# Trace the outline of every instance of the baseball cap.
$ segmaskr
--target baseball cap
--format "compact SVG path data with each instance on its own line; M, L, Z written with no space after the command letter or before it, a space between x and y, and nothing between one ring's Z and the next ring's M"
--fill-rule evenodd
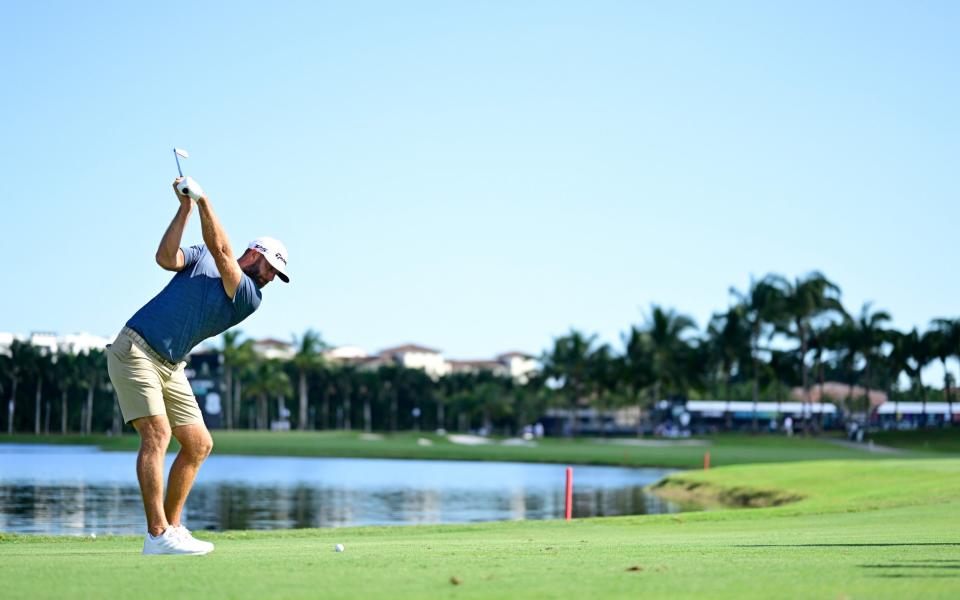
M285 245L277 239L270 237L259 237L249 243L248 248L256 250L263 255L271 266L276 269L281 280L289 284L289 277L287 273L287 260L288 254Z

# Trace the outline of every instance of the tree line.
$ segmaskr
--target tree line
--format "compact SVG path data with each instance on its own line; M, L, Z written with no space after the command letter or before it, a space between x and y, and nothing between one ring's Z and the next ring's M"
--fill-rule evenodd
M658 305L651 306L642 323L632 325L621 336L621 348L598 342L598 336L574 330L556 338L539 357L543 368L522 384L490 372L455 373L433 380L423 371L390 364L371 371L358 364L331 362L323 357L328 347L319 333L311 329L294 338L295 354L291 360L263 359L238 329L222 335L222 427L229 429L265 429L282 416L296 429L385 431L435 429L513 433L542 417L549 408L567 409L570 434L578 434L577 409L592 408L602 412L628 407L638 410L637 433L651 428L655 403L664 398L785 401L792 387L803 389L803 402L812 402L812 388L831 380L849 384L850 394L840 403L847 412L868 410L868 398L854 395L854 388L885 391L891 399L925 402L936 392L943 401L953 402L957 393L947 361L960 359L960 318L934 318L925 330L899 331L890 326L892 316L868 303L852 314L842 305L840 288L818 271L792 279L773 274L751 281L746 290L730 289L731 303L726 310L714 313L702 331L690 316ZM1 430L39 433L121 431L120 417L106 373L105 353L95 350L81 354L49 353L15 340L8 355L0 355L0 391L8 400ZM945 374L942 391L923 385L920 372L935 360L943 365ZM910 384L901 390L903 376Z

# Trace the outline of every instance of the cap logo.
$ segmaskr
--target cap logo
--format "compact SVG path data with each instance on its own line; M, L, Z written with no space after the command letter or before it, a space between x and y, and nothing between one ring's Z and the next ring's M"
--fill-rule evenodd
M279 252L275 254L275 256L278 260L282 261L285 266L287 265L287 261Z

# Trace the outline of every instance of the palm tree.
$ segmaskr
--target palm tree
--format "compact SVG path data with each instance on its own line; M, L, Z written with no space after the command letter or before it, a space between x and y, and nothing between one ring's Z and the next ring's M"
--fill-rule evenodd
M11 381L11 393L8 401L7 420L7 433L12 434L15 427L16 401L18 388L20 380L29 372L30 365L34 358L37 349L30 344L15 339L10 346L9 366L8 370Z
M808 354L812 323L814 319L829 312L845 314L839 299L840 288L819 272L814 271L803 278L797 278L792 282L780 276L772 276L768 279L777 289L782 299L782 312L778 324L782 332L796 339L799 343L799 347L802 370L802 383L805 403L810 404L809 368L806 359ZM805 422L805 430L810 423Z
M265 429L269 428L269 398L274 397L284 397L290 395L292 388L289 376L284 372L282 362L276 359L259 361L254 370L254 377L246 387L246 394L256 399L256 429Z
M307 429L308 418L309 376L316 368L322 364L322 351L328 347L319 333L309 328L300 339L294 338L294 345L298 347L292 363L296 366L298 377L299 408L298 415L298 429L302 431Z
M757 412L756 408L759 401L759 382L762 371L761 364L761 340L765 340L768 344L775 331L773 324L781 319L785 309L783 296L777 286L777 276L769 275L759 281L752 280L746 294L730 287L730 293L735 297L742 308L745 323L750 332L751 380L752 380L751 393L755 417ZM758 431L757 419L753 418L753 430Z
M577 330L571 330L569 334L554 339L554 348L543 356L544 374L555 379L567 400L570 411L570 420L569 435L576 436L578 431L577 409L584 395L589 379L592 348L597 335L585 336Z
M723 383L725 399L729 400L731 395L730 386L734 370L742 371L744 364L750 360L751 342L751 329L746 317L746 307L742 304L731 305L725 313L715 313L708 324L706 347L711 373L718 370ZM718 396L715 390L713 395Z
M922 371L934 358L933 350L934 338L926 333L921 335L916 328L914 328L902 338L903 350L905 358L905 370L910 378L914 393L919 390L922 406L921 426L926 426L928 422L926 407L927 395L921 376Z
M83 432L86 436L92 433L93 411L94 396L107 380L107 363L105 351L91 348L88 352L78 355L78 377L86 391L86 400L83 423Z
M70 390L78 382L79 374L78 369L79 361L77 356L69 353L61 352L56 355L56 360L54 364L54 380L61 393L61 407L60 411L61 423L61 434L66 434L68 427L68 398Z
M6 379L12 379L13 366L11 358L0 351L0 394L2 394L6 391L6 387L4 383Z
M229 351L230 357L224 361L231 366L229 371L233 388L232 399L228 397L228 403L232 403L232 428L240 428L242 401L245 396L244 385L255 377L258 359L253 347L255 342L251 339L247 339L238 345L233 346ZM247 423L248 427L253 427L253 423Z
M953 394L951 388L951 375L947 368L947 358L954 357L960 358L960 319L946 319L940 318L932 321L931 325L936 333L935 355L940 359L944 369L944 392L948 408L948 414L945 422L948 426L952 425L953 417Z
M629 332L623 336L623 343L625 348L622 373L627 392L637 406L637 437L643 436L643 391L653 385L655 379L653 369L653 354L652 345L649 333L635 326L631 326Z
M592 353L590 359L590 371L589 380L591 387L591 402L598 413L600 432L603 437L607 433L604 420L606 412L615 406L624 403L623 384L626 378L624 372L626 363L623 357L615 356L612 350L608 344L604 344Z
M889 397L895 397L895 393L901 374L907 371L909 367L909 342L907 334L891 329L885 333L885 342L890 347L886 355L880 354L875 362L875 369ZM894 408L897 420L899 418L899 401L894 399Z
M223 355L223 368L225 391L224 414L225 428L229 430L234 428L234 408L233 404L234 382L234 378L236 367L235 362L239 344L239 339L242 334L242 330L228 330L222 334L223 344L222 357Z
M696 324L692 318L669 309L665 310L659 306L653 305L645 327L646 332L649 336L652 354L652 368L654 376L652 401L657 402L663 394L676 394L685 395L691 383L687 366L693 355L691 345L685 338L689 330L696 330Z
M888 337L888 330L883 326L892 320L892 316L886 311L881 310L871 313L871 303L864 303L859 316L855 322L858 341L858 351L863 362L863 378L867 393L867 402L869 410L869 391L873 383L872 372L872 365L878 361L881 354L881 349Z

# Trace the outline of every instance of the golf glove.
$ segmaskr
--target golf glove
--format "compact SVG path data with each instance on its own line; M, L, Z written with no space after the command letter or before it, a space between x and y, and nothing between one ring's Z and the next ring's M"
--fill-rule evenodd
M183 179L178 185L177 188L180 192L180 193L188 196L195 201L196 201L205 196L205 193L201 186L189 176Z

